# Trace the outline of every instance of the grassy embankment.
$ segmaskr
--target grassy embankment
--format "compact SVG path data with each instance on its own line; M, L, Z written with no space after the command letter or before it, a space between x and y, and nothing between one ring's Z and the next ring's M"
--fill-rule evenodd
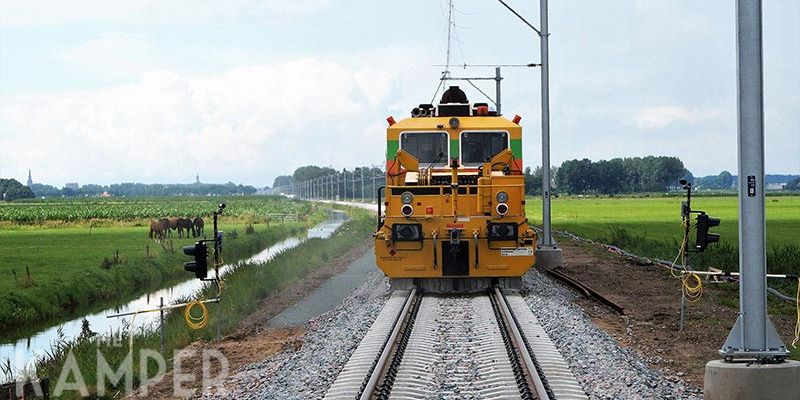
M296 247L280 254L265 264L243 264L225 278L220 326L223 335L234 332L239 323L258 308L263 299L300 280L309 272L351 249L370 236L374 229L372 214L365 211L350 209L351 220L347 222L329 239L310 239ZM37 363L36 376L49 377L54 383L58 378L67 356L71 351L77 362L85 380L93 394L97 383L97 350L101 352L106 361L116 370L129 353L126 331L123 346L109 346L90 337L81 337L75 341L59 343L53 350L50 357ZM207 327L201 330L193 331L186 327L181 311L168 314L165 326L167 360L176 351L197 340L209 340L214 337L218 315L216 304L210 307L211 321ZM134 337L133 361L134 385L139 387L140 349L159 350L159 332L140 328ZM206 287L198 297L209 298L215 296L217 289ZM113 386L106 382L110 392L124 389L123 382ZM147 365L151 379L157 370L155 363L151 362ZM63 393L62 398L77 398L77 393Z
M554 198L552 202L552 222L554 230L564 230L581 236L617 246L634 254L670 260L676 256L683 233L680 218L680 205L683 197L627 198L576 198L566 197ZM800 274L800 196L770 196L766 198L767 236L767 266L770 273ZM721 226L713 228L712 232L721 234L720 243L710 245L706 253L690 255L689 263L698 270L713 267L729 271L738 271L738 205L736 197L693 197L692 208L705 211L710 215L721 219ZM541 199L529 197L526 207L529 219L536 224L541 224ZM728 299L722 298L725 305L738 308L738 288L734 285L724 285L720 288L730 293ZM780 288L786 293L795 294L797 282L793 281L769 279L770 285ZM771 312L794 314L795 307L782 302L773 301L770 296ZM794 349L793 358L800 359L800 349Z
M172 238L162 245L148 238L149 228L137 223L120 226L95 227L88 223L73 225L69 228L53 228L51 224L30 226L16 225L10 230L7 226L0 230L0 300L0 332L6 341L37 328L68 319L81 312L92 311L129 299L144 291L163 287L191 277L181 266L188 258L181 252L181 246L195 242L194 238ZM233 262L250 256L280 240L300 233L305 229L325 219L325 212L317 207L307 209L308 220L300 222L272 223L268 229L262 219L250 218L256 229L255 234L244 235L245 225L226 223L224 215L220 229L228 232L237 231L239 238L226 240L226 261ZM212 223L206 224L205 235L211 237ZM105 221L104 225L123 224L119 221Z

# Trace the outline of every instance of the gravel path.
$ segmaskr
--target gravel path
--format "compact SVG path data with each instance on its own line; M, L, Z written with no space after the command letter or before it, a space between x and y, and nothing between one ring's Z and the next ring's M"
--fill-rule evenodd
M621 348L613 338L594 324L591 320L573 301L578 295L536 271L532 271L523 278L523 287L526 291L525 300L554 343L559 349L581 385L592 399L702 399L702 389L685 383L680 377L652 370L640 356L630 349Z
M364 283L335 308L309 322L309 328L303 338L302 347L295 351L287 351L258 363L242 368L226 380L225 385L227 391L224 395L214 394L206 395L203 399L320 399L334 380L369 328L386 301L389 289L388 280L377 271L370 274Z

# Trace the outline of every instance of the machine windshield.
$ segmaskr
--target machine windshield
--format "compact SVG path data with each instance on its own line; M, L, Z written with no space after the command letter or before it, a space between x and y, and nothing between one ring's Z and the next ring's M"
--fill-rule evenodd
M414 156L419 162L421 167L430 167L434 162L436 166L446 166L448 159L448 138L446 133L440 132L405 132L401 134L400 148Z
M464 132L461 136L461 164L465 166L479 166L507 148L509 144L507 132Z

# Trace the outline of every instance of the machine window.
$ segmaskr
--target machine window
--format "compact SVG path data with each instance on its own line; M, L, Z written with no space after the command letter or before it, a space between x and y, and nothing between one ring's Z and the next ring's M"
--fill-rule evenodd
M401 134L400 148L411 154L419 161L420 165L427 167L435 162L437 166L446 166L448 161L448 137L446 133L438 132L405 132Z
M508 148L509 144L508 136L508 132L464 132L461 136L461 164L465 166L479 166L493 157L502 151Z

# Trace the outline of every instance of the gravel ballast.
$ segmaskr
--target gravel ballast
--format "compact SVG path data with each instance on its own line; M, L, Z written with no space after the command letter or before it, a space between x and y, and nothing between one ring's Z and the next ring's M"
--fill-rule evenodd
M523 278L524 299L561 353L580 384L592 399L702 399L702 390L683 381L677 374L653 370L644 359L632 350L620 347L615 339L596 325L575 302L578 296L574 292L536 271L532 271ZM332 310L309 322L301 347L296 350L288 350L263 361L241 368L225 381L225 394L206 394L205 399L321 399L364 336L385 303L389 292L388 280L377 271L368 275L365 282Z
M702 390L685 382L675 374L664 373L651 369L645 360L632 350L620 347L615 339L596 325L574 301L578 295L535 270L531 271L523 278L523 285L525 300L572 370L578 381L592 399L702 399Z

